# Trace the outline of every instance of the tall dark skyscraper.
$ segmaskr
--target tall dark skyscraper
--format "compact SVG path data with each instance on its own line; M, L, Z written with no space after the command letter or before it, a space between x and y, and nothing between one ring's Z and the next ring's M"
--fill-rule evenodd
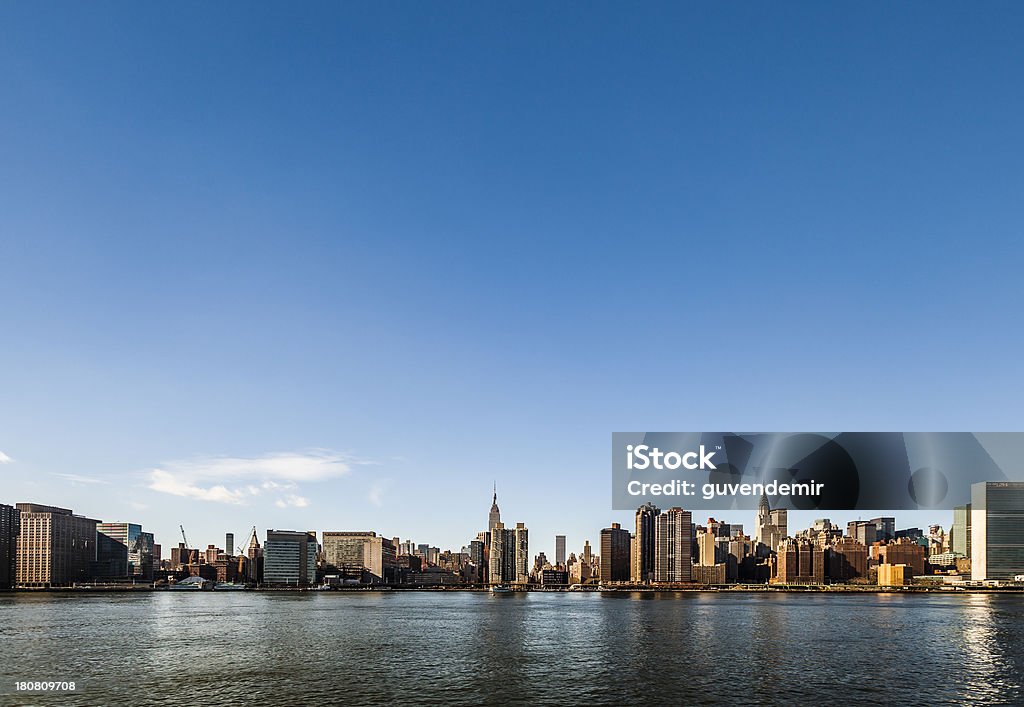
M0 589L10 589L15 585L16 571L17 543L20 525L20 512L17 508L7 505L0 504Z
M677 507L668 509L656 518L656 538L657 550L655 566L655 580L661 582L690 582L692 575L692 517L690 512Z
M564 566L566 559L566 536L562 535L556 535L555 540L555 563L559 566Z
M630 581L630 557L631 539L629 531L621 528L619 523L612 523L610 528L606 528L601 531L600 579L602 583Z
M635 552L632 563L634 567L632 579L638 582L648 583L654 580L656 550L656 520L661 511L650 502L637 509L635 519Z

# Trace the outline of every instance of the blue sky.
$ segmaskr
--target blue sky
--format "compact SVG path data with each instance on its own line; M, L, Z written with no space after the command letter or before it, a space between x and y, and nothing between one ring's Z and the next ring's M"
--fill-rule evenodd
M1018 37L1024 10L1017 4L906 3L869 7L816 3L707 5L376 3L315 5L177 4L173 7L7 3L0 10L0 461L0 501L60 504L101 519L141 521L168 548L184 523L194 545L252 528L364 529L457 549L485 525L493 479L505 519L531 528L531 550L552 553L555 533L566 533L573 551L611 521L631 518L610 510L609 433L625 430L1020 430L1021 404L1024 51ZM924 525L932 515L900 514L900 525Z

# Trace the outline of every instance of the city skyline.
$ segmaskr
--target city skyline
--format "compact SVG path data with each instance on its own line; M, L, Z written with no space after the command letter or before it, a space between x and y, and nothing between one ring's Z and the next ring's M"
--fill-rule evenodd
M0 6L4 208L0 212L0 391L0 470L5 496L82 508L107 520L129 520L144 511L163 540L182 523L199 539L264 523L271 527L381 527L408 536L431 524L437 544L460 544L473 521L437 513L452 497L474 509L494 478L508 480L502 497L543 541L564 532L571 547L627 514L608 514L607 435L629 429L1016 430L1024 426L1014 392L1022 387L1020 314L1007 304L1021 300L1018 179L1021 44L1014 33L1021 7L990 13L909 4L886 9L884 20L836 6L766 7L544 7L543 18L514 7L409 7L397 18L386 7L323 5L303 15L278 7L203 7L201 18L138 5L110 13L81 5L50 12L28 3ZM984 363L979 365L977 332L985 332Z
M235 540L245 538L244 543L237 546L242 551L255 530L259 539L261 530L265 534L270 531L299 532L299 528L311 529L311 524L298 523L292 526L262 526L257 522L240 534L226 528L211 540L196 540L196 535L188 535L188 528L181 522L176 533L168 538L162 538L140 513L134 519L115 519L101 518L97 521L107 525L137 524L145 527L155 539L157 545L167 550L178 545L186 534L192 549L226 546L226 536L230 535ZM408 536L391 533L387 528L344 526L337 524L316 527L311 531L318 534L342 531L356 533L367 532L376 534L382 538L398 538L402 543L411 542L414 546L424 544L444 551L459 552L470 544L483 529L492 530L494 522L500 522L497 486L493 483L491 493L492 503L484 523L476 530L468 534L463 542L450 545L438 542L429 537L429 531L421 531ZM788 526L793 529L811 528L815 521L827 519L839 528L877 516L891 516L895 518L896 529L918 528L923 530L938 524L947 534L953 530L956 509L941 512L950 516L949 522L930 522L918 525L901 522L901 513L897 511L857 511L857 517L845 519L833 511L798 511L782 509L771 511L773 523L777 513L796 520ZM589 534L580 533L580 543L574 544L567 539L572 536L563 532L542 540L536 533L530 533L529 561L542 552L553 561L558 555L558 538L565 538L565 555L578 554L588 542L600 548L603 530L612 527L620 527L631 533L635 513L610 511L608 515L622 516L621 520L609 521ZM734 509L726 513L710 511L692 511L684 508L693 526L702 525L712 519L720 523L735 524L748 529L747 535L753 540L761 541L758 535L762 529L763 500L758 510L749 512L751 518L739 521L734 517L741 513ZM73 508L76 516L84 514L77 506L57 503L46 503L40 505ZM784 532L764 542L771 547L788 534ZM903 513L918 515L936 515L930 511L911 511ZM671 501L660 509L663 513L677 505ZM0 498L0 504L14 505L15 501ZM815 516L804 525L799 521L805 516ZM517 524L514 520L511 525L506 523L502 526L514 530ZM531 529L530 521L519 523ZM38 503L35 501L17 501L17 503ZM550 539L550 547L545 546Z

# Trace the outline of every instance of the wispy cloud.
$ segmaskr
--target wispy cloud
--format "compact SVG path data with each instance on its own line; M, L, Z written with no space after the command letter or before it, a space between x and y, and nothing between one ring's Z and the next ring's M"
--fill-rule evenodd
M294 507L303 508L309 506L309 501L307 498L293 494L289 494L283 498L276 501L275 505L280 508Z
M74 485L84 485L107 484L111 483L108 480L75 474L63 473L55 473L51 475L67 480Z
M372 484L367 496L368 500L376 507L381 507L383 503L383 497L388 485L386 481L384 482L377 482Z
M0 464L8 464L13 462L14 460L6 454L0 450Z
M149 488L162 493L206 501L239 505L265 492L280 496L274 504L280 507L304 507L309 505L309 499L293 493L279 495L284 491L296 491L299 483L326 481L350 473L350 461L340 453L323 449L315 449L302 452L276 453L250 457L231 457L225 456L203 457L168 462L148 472Z

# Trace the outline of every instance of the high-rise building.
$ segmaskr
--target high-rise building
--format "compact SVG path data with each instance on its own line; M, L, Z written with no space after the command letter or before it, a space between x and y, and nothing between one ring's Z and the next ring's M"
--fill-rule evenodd
M631 543L629 531L621 528L620 523L612 523L610 528L602 529L600 538L601 548L600 581L604 583L615 582L626 582L630 580L630 547Z
M523 523L517 523L516 527L513 532L515 548L515 581L521 584L525 584L529 582L529 554L528 531Z
M225 551L228 556L234 556L234 534L229 532L230 533L226 533L225 540Z
M847 525L847 536L862 544L869 546L877 541L877 529L875 525L872 521L850 521Z
M847 537L834 541L826 550L825 560L826 564L825 572L830 581L843 582L867 577L868 560L869 548L851 538Z
M379 536L374 532L342 532L326 531L322 533L324 562L329 573L338 572L367 583L393 582L396 578L397 558L397 549L392 540Z
M489 512L488 521L488 530L491 531L501 522L500 517L500 511L496 501L496 484L493 493L492 505Z
M779 543L788 535L788 511L784 509L770 510L767 494L762 493L759 503L756 526L755 537L756 542L773 552L777 551Z
M17 546L17 559L16 582L18 586L39 588L65 586L91 579L91 571L96 559L97 520L75 515L71 510L31 503L21 503L16 505L20 513L20 533Z
M634 581L642 583L649 583L654 580L656 549L656 520L661 511L650 502L637 509L635 517L635 542L636 552L633 559L634 571L632 572Z
M666 510L656 518L656 535L655 580L659 582L691 582L692 548L692 518L690 512L677 507Z
M566 559L566 536L562 535L555 535L555 563L557 566L564 567Z
M20 530L20 511L12 506L0 504L0 590L10 589L15 585L16 577L17 543Z
M97 524L97 548L96 575L100 577L113 578L132 578L149 581L153 579L154 565L154 537L152 533L143 532L141 524L122 522Z
M318 545L315 533L307 532L269 529L264 547L263 578L264 584L288 586L307 586L315 582Z
M490 532L489 569L489 584L504 584L517 581L516 531L512 529L506 529L499 520Z
M812 541L805 539L786 539L781 542L777 552L777 573L776 582L783 584L810 584L819 585L824 584L825 574L825 551L815 545Z
M973 581L994 580L1012 580L1015 576L1024 574L1024 482L978 482L971 487L971 572Z
M876 541L886 541L895 539L895 517L879 517L867 521L875 526L875 537Z
M971 558L971 504L954 507L954 516L953 525L951 529L951 551L967 558Z

